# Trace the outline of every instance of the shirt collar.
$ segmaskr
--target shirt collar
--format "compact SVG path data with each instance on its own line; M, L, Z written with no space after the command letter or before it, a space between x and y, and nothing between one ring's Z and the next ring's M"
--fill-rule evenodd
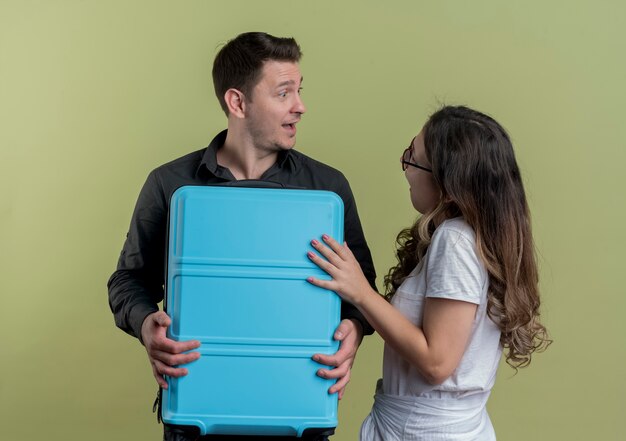
M224 145L227 134L227 129L217 134L209 144L204 153L201 161L196 171L196 176L200 175L204 169L205 170L216 176L232 180L232 175L228 170L217 163L217 151ZM294 172L298 170L300 162L296 154L291 150L281 150L278 154L277 161L270 169L277 167L281 169L288 167Z

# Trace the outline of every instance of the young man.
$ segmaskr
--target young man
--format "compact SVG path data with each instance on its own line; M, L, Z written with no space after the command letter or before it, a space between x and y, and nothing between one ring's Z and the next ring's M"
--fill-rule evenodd
M375 273L370 253L363 234L354 199L347 181L341 173L294 150L297 124L306 110L300 96L302 77L299 70L300 48L293 38L277 38L264 33L245 33L228 42L216 56L213 68L213 77L216 94L228 120L228 129L218 134L206 148L179 158L152 171L140 193L117 268L108 282L110 306L118 327L138 338L145 346L156 381L162 388L168 388L164 376L179 377L187 374L187 369L179 367L199 358L199 352L189 352L199 347L198 341L177 342L166 338L166 331L171 322L165 311L159 311L157 304L163 299L163 288L165 281L166 233L169 204L172 193L182 185L210 185L245 179L257 179L277 182L289 186L333 191L343 199L345 211L344 237L357 258L370 283L374 287ZM318 370L319 376L338 380L328 391L342 396L350 377L350 370L362 336L374 331L355 307L344 302L342 306L342 320L335 333L335 338L340 341L339 351L331 356L316 354L313 359L332 368ZM193 437L174 426L165 425L165 440L185 440ZM201 439L247 439L259 437L207 437Z

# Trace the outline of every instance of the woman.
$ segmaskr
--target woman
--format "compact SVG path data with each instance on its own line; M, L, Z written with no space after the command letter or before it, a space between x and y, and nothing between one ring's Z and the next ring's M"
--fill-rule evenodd
M520 174L509 137L503 128L489 116L465 107L446 106L434 113L400 158L409 185L412 205L421 215L413 226L398 235L397 265L389 271L385 281L388 289L386 300L370 288L349 248L324 235L322 243L314 239L311 244L325 259L310 251L309 258L333 278L329 281L309 277L309 283L334 291L361 311L385 341L382 381L378 383L374 406L362 426L360 440L414 440L495 440L495 433L486 411L486 404L495 379L501 353L505 348L507 362L516 369L530 364L533 352L545 349L550 342L545 328L539 321L538 275L531 232L529 211Z

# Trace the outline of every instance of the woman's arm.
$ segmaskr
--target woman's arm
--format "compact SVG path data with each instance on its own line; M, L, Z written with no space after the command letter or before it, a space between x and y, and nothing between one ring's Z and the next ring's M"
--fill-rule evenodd
M355 305L386 342L403 357L419 370L426 380L433 384L440 384L452 374L460 362L468 342L477 306L472 303L449 299L427 298L425 302L422 328L417 327L369 286L355 258L346 244L341 245L327 235L323 237L328 247L317 241L312 242L313 247L323 255L327 260L322 259L313 253L309 253L310 259L334 279L328 281L312 278L307 279L310 283L335 292L347 301Z

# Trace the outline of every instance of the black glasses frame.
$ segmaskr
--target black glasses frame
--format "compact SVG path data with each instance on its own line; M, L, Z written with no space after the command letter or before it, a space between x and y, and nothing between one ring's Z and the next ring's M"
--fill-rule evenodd
M422 166L414 162L409 161L410 158L411 160L412 150L410 146L404 150L401 160L402 168L403 172L404 170L405 172L409 165L410 166L426 171L432 173L432 169Z

